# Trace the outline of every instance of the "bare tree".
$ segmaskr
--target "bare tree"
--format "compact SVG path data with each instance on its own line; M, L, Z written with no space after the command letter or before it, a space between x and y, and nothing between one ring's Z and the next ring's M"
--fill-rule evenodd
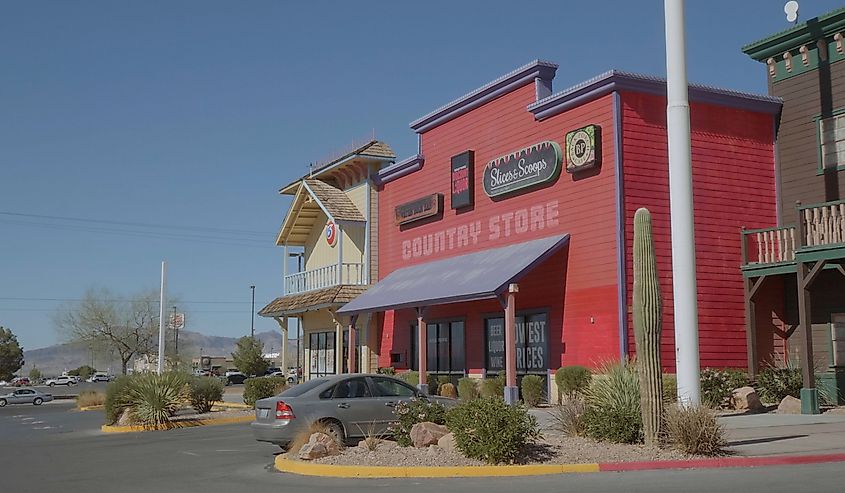
M107 348L119 357L123 374L127 374L127 368L134 357L154 354L157 349L157 338L159 323L158 291L146 291L126 299L122 299L110 290L104 288L88 290L81 301L59 309L55 317L56 326L66 339L73 342L81 342Z

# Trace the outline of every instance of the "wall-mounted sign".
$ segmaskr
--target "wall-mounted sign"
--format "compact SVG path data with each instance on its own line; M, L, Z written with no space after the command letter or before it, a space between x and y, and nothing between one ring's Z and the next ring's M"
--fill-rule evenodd
M536 372L543 373L549 368L548 349L548 314L543 312L516 316L516 365L518 373L525 373ZM486 370L491 371L503 371L505 367L505 330L503 318L490 318L485 320L486 336Z
M443 199L443 194L435 193L436 194L427 195L416 200L399 205L395 207L395 221L397 225L403 225L425 218L438 215L441 212Z
M483 183L485 193L490 197L495 197L511 193L526 188L554 181L558 178L560 172L562 157L560 146L556 142L545 141L488 162L484 170Z
M331 221L328 221L325 227L325 238L328 244L333 248L337 242L337 237L338 237L336 224Z
M588 126L566 133L567 162L566 169L567 173L575 173L584 170L594 168L600 164L601 151L600 142L600 127L596 125L588 125Z
M474 202L474 151L470 150L451 158L451 209L458 209L472 206Z

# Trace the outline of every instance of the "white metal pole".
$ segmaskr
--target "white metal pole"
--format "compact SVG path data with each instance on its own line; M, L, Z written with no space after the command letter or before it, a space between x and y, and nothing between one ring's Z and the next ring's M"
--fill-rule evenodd
M164 370L165 352L165 320L166 298L166 261L162 261L161 268L160 308L158 354L157 371L160 375Z
M685 53L684 0L665 0L665 19L667 82L667 120L673 274L674 320L678 397L682 405L698 405L700 400L698 326L695 253L689 105Z

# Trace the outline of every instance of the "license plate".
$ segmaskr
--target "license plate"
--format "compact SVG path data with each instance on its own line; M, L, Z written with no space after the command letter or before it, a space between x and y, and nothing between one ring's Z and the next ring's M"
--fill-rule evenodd
M258 418L265 418L269 417L270 410L268 409L258 409Z

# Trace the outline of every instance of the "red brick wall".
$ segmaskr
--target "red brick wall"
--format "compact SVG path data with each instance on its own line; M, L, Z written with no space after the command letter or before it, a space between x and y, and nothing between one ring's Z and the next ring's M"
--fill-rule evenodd
M753 228L773 226L777 223L774 167L773 118L769 115L701 104L691 104L691 117L700 349L702 367L747 367L743 287L741 273L740 231L742 226ZM622 127L627 279L629 308L632 291L632 267L633 215L638 207L648 207L653 214L655 242L664 303L664 334L662 343L664 366L674 370L674 343L671 277L671 255L665 98L637 93L622 93ZM629 346L633 353L634 341L632 328L629 332Z
M517 310L546 307L554 309L550 315L551 365L564 364L584 364L592 366L605 360L618 358L617 276L616 272L614 143L611 97L607 96L538 123L525 107L535 100L534 84L529 84L423 134L422 150L426 163L422 169L385 185L380 192L379 215L383 220L379 233L380 279L404 266L564 233L572 235L568 251L549 261L555 266L539 268L523 282L516 300ZM564 148L566 132L588 124L599 124L602 128L602 168L598 174L576 180L565 172L550 186L495 201L485 195L482 187L483 169L488 161L544 140L556 141ZM463 247L420 258L402 259L402 242L449 228L477 224L481 231L476 242ZM468 366L475 368L483 364L483 324L480 313L502 311L497 301L486 302L438 307L428 312L431 319L453 316L468 316L466 325ZM550 203L556 204L557 219L542 229L504 236L492 241L489 237L490 217ZM450 158L468 149L475 150L475 204L473 210L457 212L450 208ZM395 206L437 191L446 195L444 218L401 229L391 222ZM408 350L408 326L414 315L410 309L383 317L381 365L388 366L390 351Z

